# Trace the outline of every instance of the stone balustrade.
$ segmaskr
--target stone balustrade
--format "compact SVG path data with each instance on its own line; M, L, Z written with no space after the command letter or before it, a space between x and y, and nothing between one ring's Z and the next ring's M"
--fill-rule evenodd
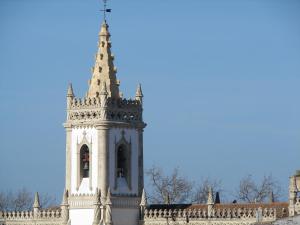
M60 208L56 210L40 210L36 212L38 213L34 213L34 211L18 211L0 212L0 225L21 225L19 224L25 225L29 225L33 224L36 225L41 224L58 225L62 225L63 223L62 217Z
M252 204L215 204L212 209L205 205L151 205L145 208L143 212L143 224L146 225L180 224L203 225L212 224L218 225L237 224L251 225L250 224L274 222L277 218L287 217L287 203L258 204Z

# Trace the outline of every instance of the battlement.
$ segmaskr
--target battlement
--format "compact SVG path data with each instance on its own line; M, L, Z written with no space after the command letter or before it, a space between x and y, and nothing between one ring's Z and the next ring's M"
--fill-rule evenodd
M139 100L123 99L117 99L107 98L105 102L101 101L100 97L95 97L91 98L74 98L73 99L68 109L68 113L67 120L71 122L97 121L101 121L105 120L114 121L129 122L133 121L138 122L142 122L142 106Z

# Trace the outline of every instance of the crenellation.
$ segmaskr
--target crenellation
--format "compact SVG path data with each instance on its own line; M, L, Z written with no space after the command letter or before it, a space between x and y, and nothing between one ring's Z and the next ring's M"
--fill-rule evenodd
M117 99L107 98L105 102L105 106L101 104L100 97L89 97L85 98L73 98L70 106L68 110L68 114L67 121L101 121L105 120L114 121L120 121L125 122L138 121L142 122L142 106L140 100L124 99Z

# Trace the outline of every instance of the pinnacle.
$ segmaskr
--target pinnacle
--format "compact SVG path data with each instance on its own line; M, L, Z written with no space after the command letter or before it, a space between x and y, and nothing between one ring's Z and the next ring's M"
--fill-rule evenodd
M108 188L106 200L106 205L111 205L112 204L111 199L111 195L110 188Z
M40 204L39 195L37 191L35 194L33 208L40 208Z
M145 190L143 189L142 195L141 199L140 206L146 206L147 204L147 200Z
M143 97L142 88L141 89L141 85L139 82L136 92L136 97Z
M74 91L73 93L72 83L70 83L68 87L67 93L67 97L74 97Z
M208 197L207 202L208 205L210 205L214 204L213 197L213 191L211 187L209 187Z
M65 188L63 195L63 197L61 205L67 205L68 203L68 192Z
M94 204L101 204L101 198L100 200L101 194L101 193L99 189L97 187L96 189L94 199Z

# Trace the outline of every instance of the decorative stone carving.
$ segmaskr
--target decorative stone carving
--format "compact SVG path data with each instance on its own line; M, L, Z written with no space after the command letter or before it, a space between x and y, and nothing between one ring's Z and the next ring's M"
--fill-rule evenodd
M94 214L93 225L98 225L100 224L101 214L101 202L100 198L101 196L100 192L97 187L96 190L96 192L94 198Z
M106 212L105 217L105 224L108 225L113 225L112 216L111 204L112 205L111 199L111 195L110 188L108 188L106 200L105 211Z

